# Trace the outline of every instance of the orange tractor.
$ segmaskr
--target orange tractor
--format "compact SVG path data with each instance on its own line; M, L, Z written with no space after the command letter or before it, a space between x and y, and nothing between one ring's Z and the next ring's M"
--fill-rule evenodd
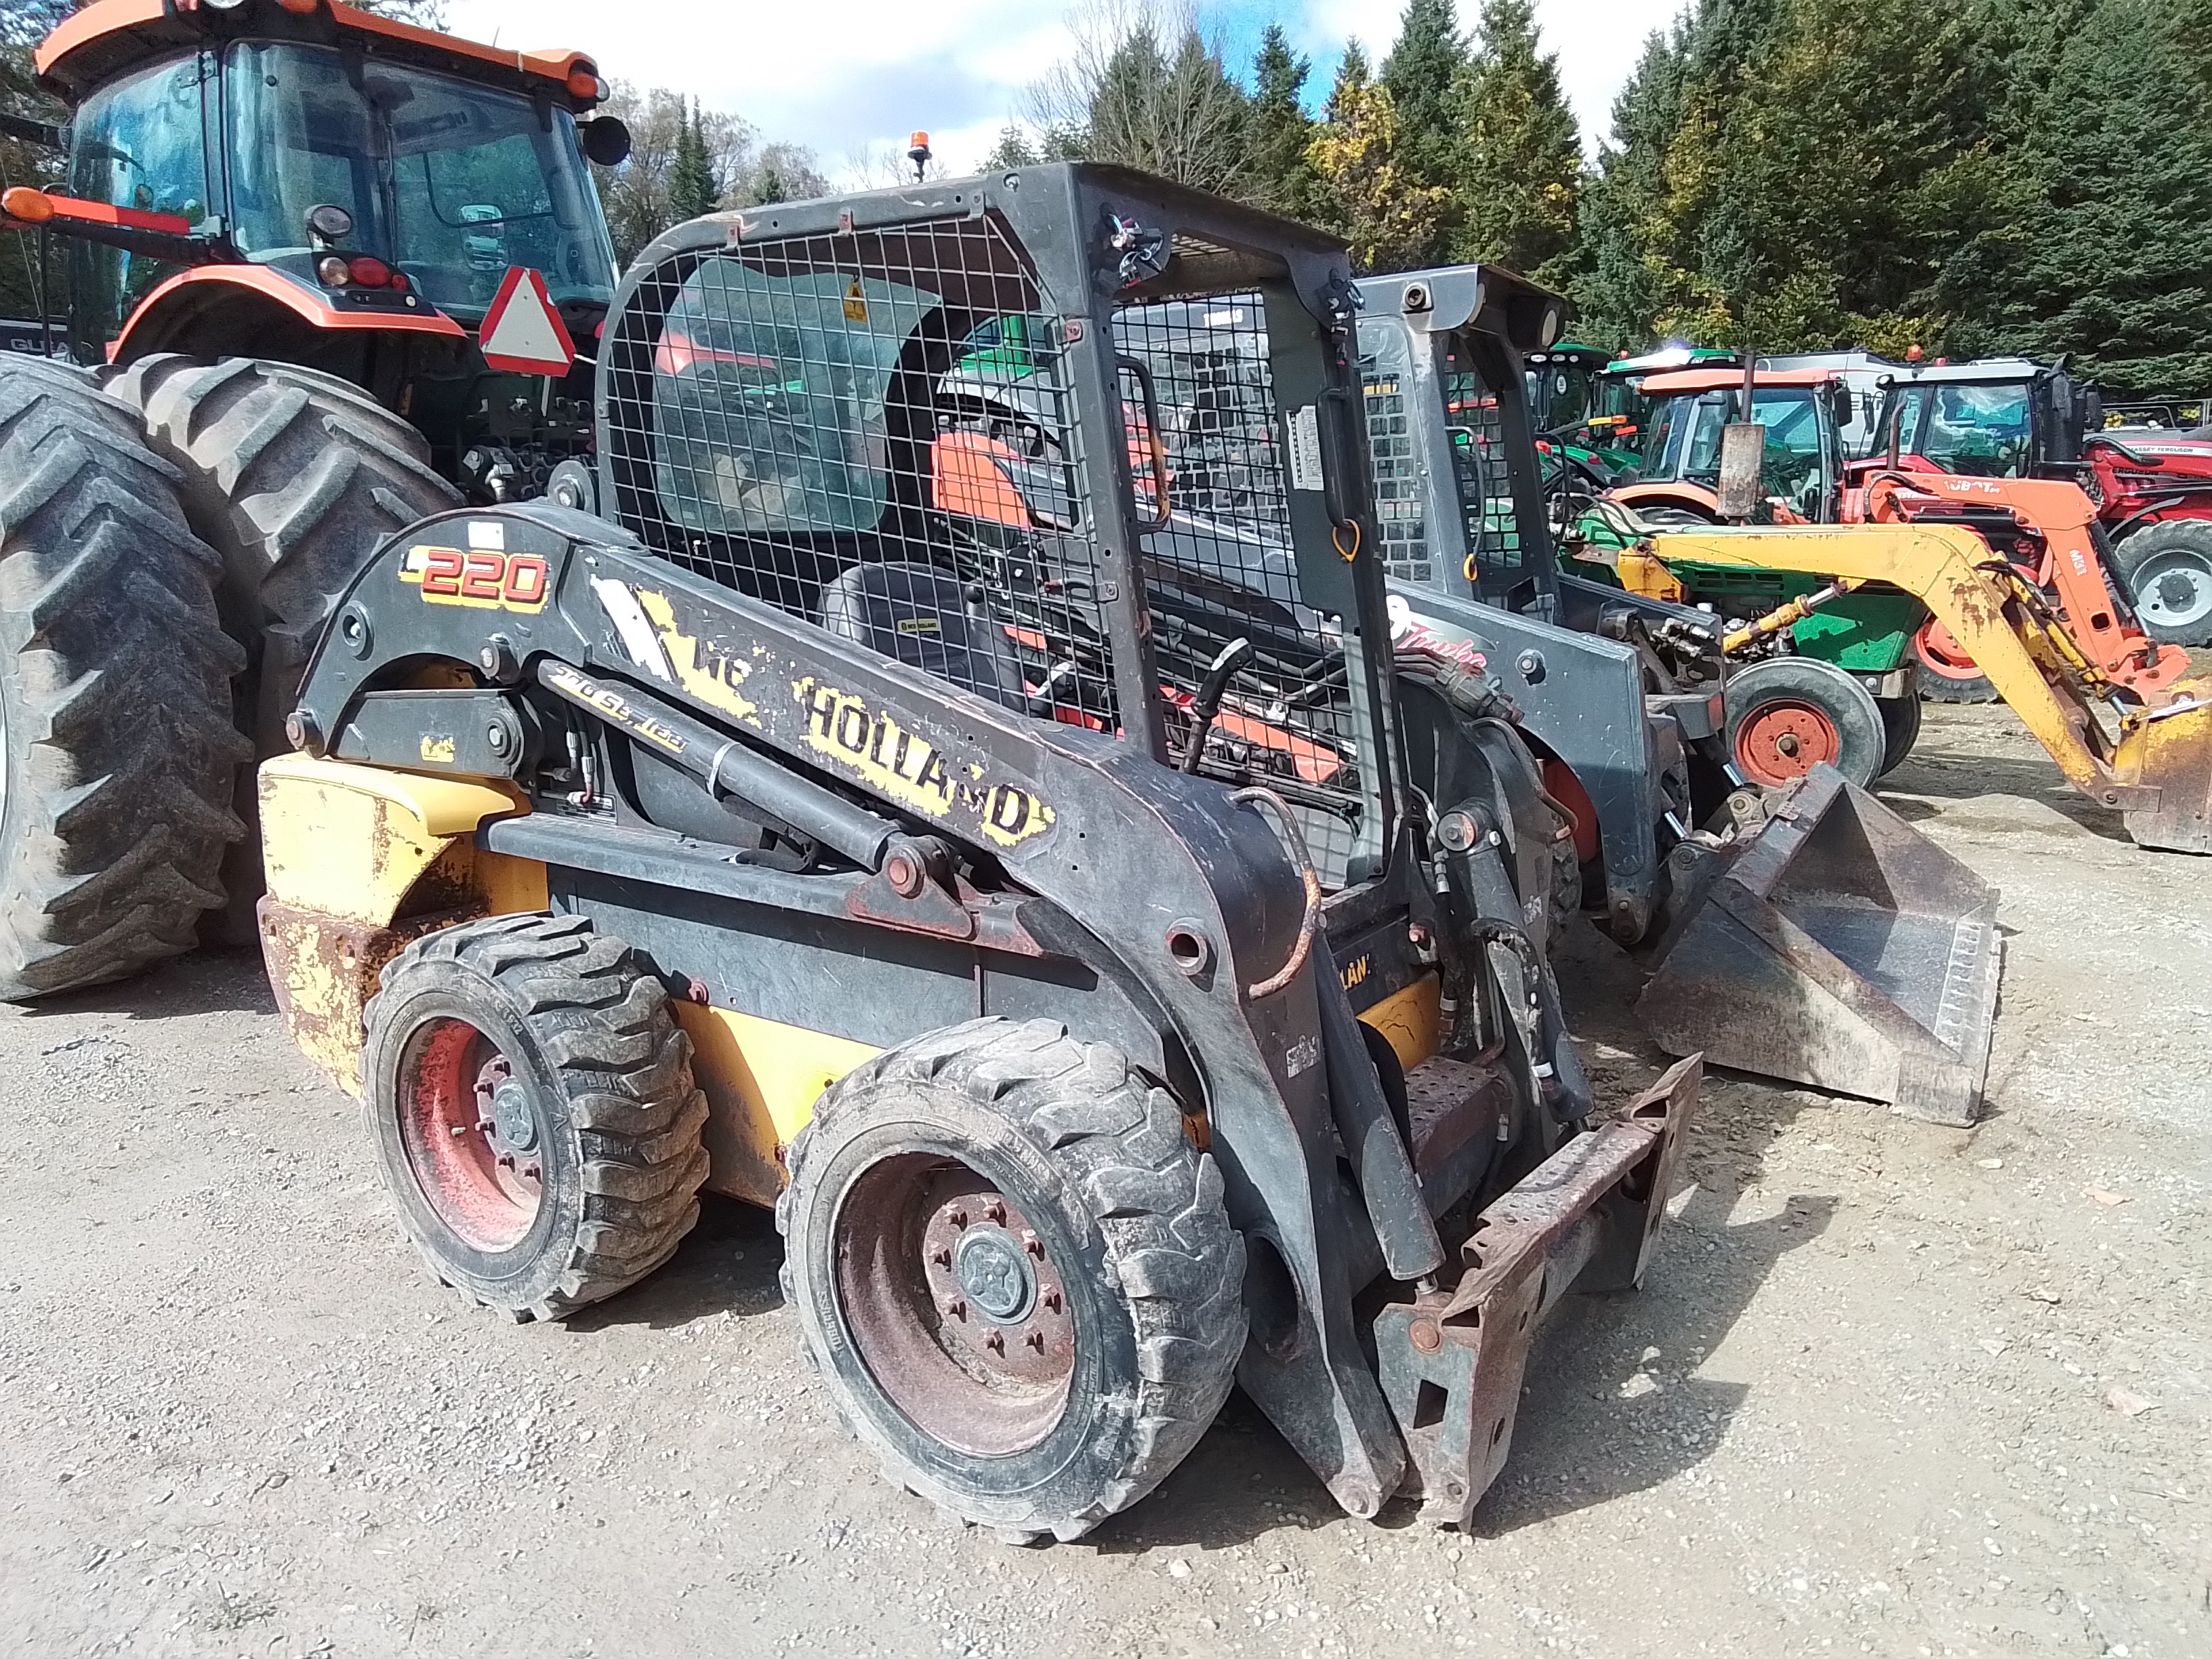
M17 353L0 360L0 472L16 495L0 551L9 576L0 615L0 888L15 897L0 924L0 997L27 996L118 977L193 945L201 918L228 889L230 933L248 938L259 875L246 750L276 753L306 657L356 568L387 535L438 510L541 495L589 501L594 342L614 290L613 252L586 161L618 162L629 143L621 122L592 115L605 88L584 53L501 50L321 0L100 0L66 19L34 53L40 87L70 107L63 189L6 191L3 219L66 264L70 364Z
M1834 370L1761 371L1754 380L1751 417L1765 430L1760 472L1765 519L1778 526L1843 523L1959 525L1973 530L2014 567L2069 637L2077 653L2127 696L2152 703L2187 671L2185 653L2147 636L2112 573L2095 502L2076 484L2063 481L1954 475L1903 465L1894 457L1849 461L1841 439L1852 390ZM1729 368L1649 375L1639 386L1650 403L1643 466L1609 494L1653 526L1721 523L1718 492L1722 432L1741 410L1743 373ZM1939 702L1990 702L1997 696L1989 680L1938 618L1923 617L1910 642L1921 690Z

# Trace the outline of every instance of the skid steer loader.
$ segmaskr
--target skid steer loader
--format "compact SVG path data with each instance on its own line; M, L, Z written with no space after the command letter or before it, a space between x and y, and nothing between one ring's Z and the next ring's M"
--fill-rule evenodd
M1406 629L1483 652L1543 757L1550 792L1578 811L1587 802L1585 894L1604 896L1617 939L1641 945L1655 975L1638 1007L1647 1027L1674 1052L1692 1042L1713 1060L1877 1099L1935 1121L1968 1122L1977 1109L1992 1034L2001 963L1994 890L1834 769L1841 749L1820 746L1814 714L1856 696L1863 740L1879 756L1884 732L1873 698L1833 665L1780 658L1772 670L1733 668L1715 615L1570 574L1557 563L1523 396L1522 356L1558 335L1565 302L1505 270L1462 267L1364 279L1360 334L1386 571ZM1790 793L1746 788L1745 727L1767 726L1776 769L1796 762ZM1735 559L1747 565L1767 541L1743 539ZM1649 716L1633 723L1615 712L1625 701ZM1780 749L1793 731L1804 738L1796 756ZM1828 678L1809 686L1788 671Z
M1443 663L1398 688L1360 422L1353 294L1342 245L1300 227L1115 168L1065 165L707 218L665 234L624 278L600 343L599 518L548 501L446 511L386 540L341 592L287 725L298 752L261 767L265 951L291 1030L337 1084L360 1092L402 1220L442 1278L515 1316L557 1316L651 1272L690 1226L700 1187L776 1206L790 1301L826 1388L896 1481L1012 1537L1077 1537L1158 1483L1239 1382L1354 1516L1410 1487L1431 1520L1463 1526L1506 1457L1535 1323L1565 1291L1633 1285L1650 1256L1699 1081L1691 1058L1632 1102L1599 1103L1564 1030L1550 956L1573 878L1571 834L1493 683ZM1158 383L1131 340L1171 341L1199 309L1242 312L1255 343L1240 397L1263 425L1212 434L1281 535L1273 544L1176 531ZM1052 420L1024 434L976 407L955 369L1013 318L1049 324L1028 383ZM1052 508L1017 526L975 507L975 438L1051 474ZM1268 610L1305 621L1213 666L1205 629Z

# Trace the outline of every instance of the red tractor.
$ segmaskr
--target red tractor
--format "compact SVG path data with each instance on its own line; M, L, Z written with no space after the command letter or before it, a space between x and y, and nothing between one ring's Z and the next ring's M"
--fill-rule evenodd
M2078 483L2094 502L2111 568L2132 598L2142 629L2154 640L2189 647L2212 645L2212 438L2166 427L2107 428L2096 387L2075 381L2063 369L2015 357L1957 364L1915 365L1898 376L1886 393L1877 444L1895 447L1902 467L1974 477L2059 478Z
M68 276L67 362L0 352L0 998L26 997L118 977L193 945L202 914L229 900L230 933L248 937L258 874L248 753L279 753L300 673L337 595L386 536L441 509L543 495L590 506L594 344L615 287L613 252L586 161L618 162L629 144L619 121L588 118L605 94L594 62L579 52L502 50L394 21L331 0L98 0L61 23L34 53L40 87L70 108L63 187L6 191L3 223L34 234Z

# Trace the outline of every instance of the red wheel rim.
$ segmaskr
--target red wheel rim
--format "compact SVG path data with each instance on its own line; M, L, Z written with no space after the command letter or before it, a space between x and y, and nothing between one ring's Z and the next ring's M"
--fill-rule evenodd
M424 1198L442 1223L471 1249L489 1254L513 1248L531 1231L543 1198L543 1167L538 1121L526 1089L496 1045L475 1027L456 1018L428 1020L411 1035L400 1059L396 1108L407 1159Z
M1944 678L1963 681L1984 678L1983 672L1939 619L1931 618L1921 628L1915 639L1917 654L1923 665Z
M1834 764L1841 753L1840 734L1830 716L1809 703L1790 699L1762 704L1746 715L1738 728L1735 746L1736 763L1747 777L1765 787L1782 786L1800 777L1821 761Z
M868 1169L847 1193L836 1219L836 1289L847 1329L878 1386L900 1412L933 1439L957 1450L981 1456L1010 1455L1042 1443L1066 1412L1076 1358L1075 1322L1065 1285L1042 1239L1020 1211L985 1178L957 1162L917 1152L884 1159Z

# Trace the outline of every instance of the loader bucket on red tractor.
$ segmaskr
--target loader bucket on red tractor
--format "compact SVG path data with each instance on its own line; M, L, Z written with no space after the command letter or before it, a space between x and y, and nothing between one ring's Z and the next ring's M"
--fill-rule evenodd
M1672 855L1680 904L1636 1012L1662 1048L1678 1055L1703 1051L1708 1061L1888 1103L1907 1115L1959 1127L1974 1121L1983 1091L1996 1007L2002 946L1995 920L2000 893L1875 799L1822 763L1773 806L1758 834L1734 846L1709 851L1685 843Z

